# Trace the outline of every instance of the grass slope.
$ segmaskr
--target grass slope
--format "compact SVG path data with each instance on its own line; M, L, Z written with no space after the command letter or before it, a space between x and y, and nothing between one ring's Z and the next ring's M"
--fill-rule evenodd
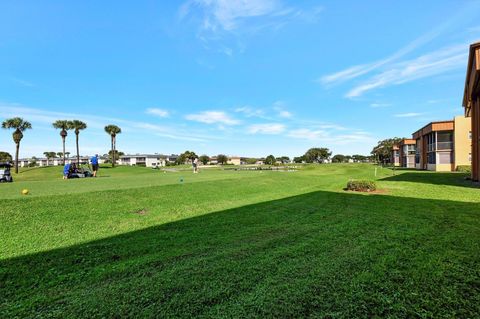
M474 317L480 313L480 192L456 174L403 171L378 170L378 186L388 192L384 194L344 193L342 189L350 178L373 178L374 167L370 165L324 165L305 168L297 172L243 172L211 170L194 175L189 172L165 173L139 168L119 168L101 171L105 178L61 181L55 167L19 173L18 182L1 186L0 229L0 317L262 317L326 317L337 318L360 317ZM32 196L20 196L21 188L31 188Z

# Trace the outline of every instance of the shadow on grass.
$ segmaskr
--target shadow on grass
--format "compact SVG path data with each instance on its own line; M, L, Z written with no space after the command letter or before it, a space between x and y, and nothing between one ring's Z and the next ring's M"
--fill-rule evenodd
M430 184L439 185L444 185L459 186L473 188L478 188L478 185L467 179L468 174L464 173L454 172L443 172L413 171L411 172L398 172L395 175L383 178L382 180L387 181L399 181Z
M391 196L325 192L315 192L213 213L73 246L0 261L0 317L7 317L198 317L343 317L475 317L480 311L479 297L480 293L480 231L479 204L450 201L401 198ZM146 207L147 215L134 215L146 219L152 212Z

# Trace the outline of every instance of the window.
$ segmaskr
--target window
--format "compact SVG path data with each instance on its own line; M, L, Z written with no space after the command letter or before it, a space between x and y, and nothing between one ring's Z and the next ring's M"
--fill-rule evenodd
M439 164L448 164L452 163L452 152L439 152Z
M436 164L436 154L435 152L431 152L427 154L428 160L427 158L427 163L430 164Z
M448 150L453 149L453 132L449 131L445 132L438 132L437 135L438 133L437 149L440 150Z

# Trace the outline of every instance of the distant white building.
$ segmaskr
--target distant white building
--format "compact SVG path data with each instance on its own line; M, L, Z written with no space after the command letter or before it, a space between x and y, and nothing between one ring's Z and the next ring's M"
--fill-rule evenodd
M63 158L58 157L52 158L46 159L48 158L30 158L25 158L19 159L19 167L29 167L33 163L35 163L35 166L41 167L52 166L63 166ZM89 164L91 156L80 156L80 165ZM77 156L71 157L65 159L65 164L77 163ZM109 159L102 156L98 158L99 165L104 163Z
M153 167L151 168L166 166L166 160L163 155L157 154L137 154L135 155L126 155L120 156L119 165L138 166Z
M234 165L242 165L243 163L241 159L242 158L237 156L233 156L228 158L227 164Z

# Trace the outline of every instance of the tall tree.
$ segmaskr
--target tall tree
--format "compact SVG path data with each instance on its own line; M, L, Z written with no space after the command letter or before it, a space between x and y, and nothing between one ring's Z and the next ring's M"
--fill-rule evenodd
M44 155L47 159L47 167L49 164L49 160L56 157L56 153L54 152L45 152L43 153Z
M191 163L197 156L195 152L186 150L184 153L180 154L178 158L177 159L177 163L180 164Z
M66 161L65 157L66 153L65 152L65 144L66 138L68 134L67 132L70 128L70 121L66 120L57 120L52 124L55 129L60 129L60 135L62 139L63 150L62 154L63 158L63 164L64 166Z
M329 159L332 153L330 152L328 148L311 148L306 152L304 156L307 163L322 163Z
M0 151L0 162L8 162L12 161L12 156L8 152Z
M272 155L268 155L265 159L264 163L268 165L272 165L276 163L276 158Z
M392 155L393 147L396 143L397 144L405 138L401 138L395 137L393 138L385 139L378 142L376 146L372 149L371 154L375 157L377 162L380 162L385 164L388 163L392 163L393 161Z
M365 162L367 160L367 156L356 154L355 154L351 156L353 157L352 158L354 162Z
M199 160L203 165L207 165L210 160L209 156L205 155L201 155L199 158Z
M110 125L105 126L104 130L105 130L106 133L110 135L111 139L111 149L113 152L111 159L112 159L112 167L115 167L116 157L116 136L121 133L121 128L115 125L110 124Z
M305 156L303 154L302 156L296 157L294 157L293 162L296 163L302 163L306 162Z
M335 163L341 163L346 162L346 156L345 156L341 154L337 154L332 157L332 162Z
M228 162L228 158L227 156L223 154L219 154L218 156L217 154L217 163L221 164L222 165L227 163Z
M79 137L80 131L85 129L87 128L87 124L79 120L72 120L70 123L70 128L75 131L74 132L76 136L76 143L77 161L77 165L80 165L79 144Z
M2 128L7 129L13 129L15 130L12 135L15 145L16 143L15 165L15 173L19 174L18 173L18 162L19 154L20 142L23 137L23 132L28 129L31 129L32 127L31 123L28 122L19 117L9 119L5 120L2 124Z
M123 152L116 150L115 149L115 153L113 150L110 150L108 153L108 157L110 158L114 158L112 157L115 156L115 161L118 161L119 160L121 156L125 155L124 152Z
M280 156L282 157L278 157L276 160L281 162L282 164L286 164L290 163L290 158L287 156Z

